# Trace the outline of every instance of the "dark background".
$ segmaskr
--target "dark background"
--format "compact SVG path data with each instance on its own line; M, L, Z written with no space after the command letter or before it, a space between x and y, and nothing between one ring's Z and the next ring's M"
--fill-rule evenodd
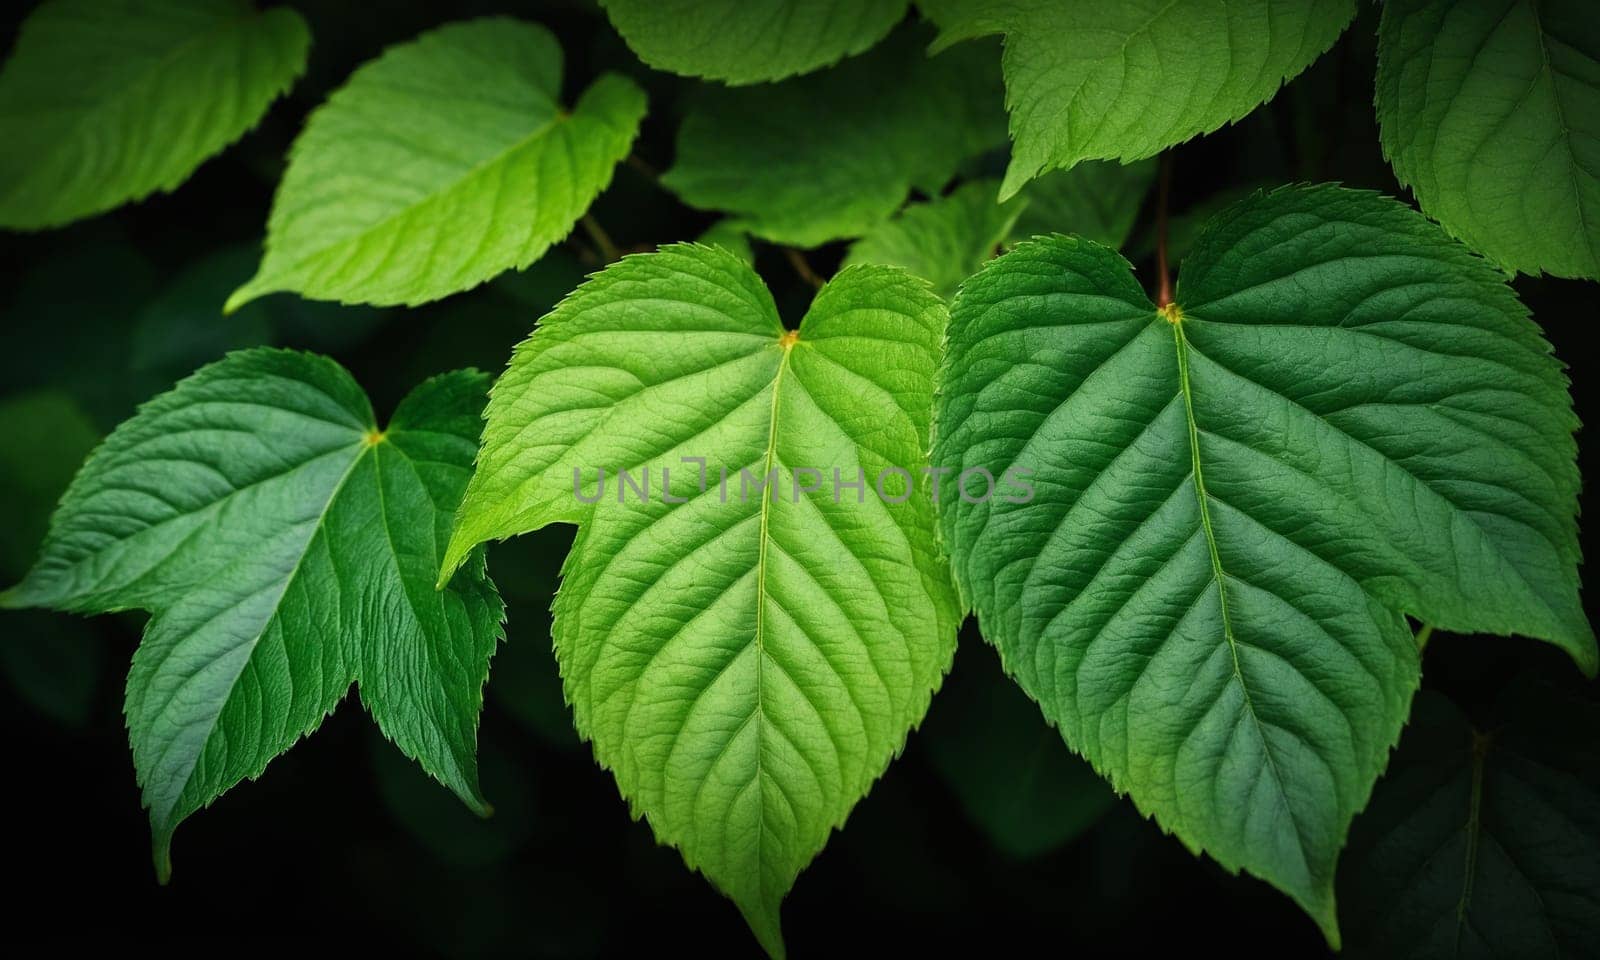
M121 686L143 615L84 618L34 613L0 613L7 856L14 891L3 902L4 940L84 941L110 936L199 954L242 944L321 950L345 946L410 954L580 956L659 950L754 956L758 950L734 908L630 816L613 783L571 733L549 649L548 605L572 531L557 527L493 548L492 569L510 606L509 638L495 659L481 730L484 787L498 814L479 822L386 743L351 697L312 737L184 824L175 837L173 884L158 888L121 715ZM568 97L606 68L634 72L651 94L651 113L634 153L657 170L670 165L679 102L692 83L642 69L600 17L581 3L362 3L297 2L315 37L308 74L250 136L205 166L180 190L56 232L0 235L0 434L1 581L15 580L30 561L54 497L83 456L86 439L55 428L29 428L31 403L65 405L102 434L180 376L234 347L269 342L329 352L355 372L382 413L424 375L469 364L496 372L542 312L597 265L581 231L527 272L420 309L383 311L310 305L282 295L228 319L216 313L224 296L253 271L282 157L306 114L359 63L445 19L508 11L550 25L566 48ZM1057 954L1173 948L1312 957L1327 952L1315 927L1286 896L1194 856L1123 802L1082 783L1053 799L1039 777L1074 782L1054 751L1038 749L1042 720L1000 676L996 658L968 622L951 679L899 759L797 883L783 914L790 953L1035 948ZM1245 121L1176 149L1172 201L1175 216L1239 187L1299 180L1336 180L1405 197L1379 153L1371 105L1376 9L1365 3L1359 20L1329 55ZM1563 654L1531 640L1437 635L1426 650L1424 683L1481 718L1508 683L1529 672L1590 701L1595 696ZM623 249L694 238L715 218L686 208L626 164L593 211ZM995 767L1033 780L1044 800L1017 829L1027 836L1071 834L1078 819L1094 826L1034 856L1006 852L978 825L950 784L995 776ZM1519 276L1514 283L1564 360L1584 364L1598 305L1595 284ZM792 324L812 295L775 248L758 247L758 266ZM1155 213L1152 190L1127 250L1149 250ZM1581 372L1572 388L1580 418L1591 419L1595 388ZM842 253L837 245L807 255L825 276ZM8 51L25 8L0 23ZM1596 468L1592 442L1580 457L1586 476ZM1149 256L1136 264L1153 290Z

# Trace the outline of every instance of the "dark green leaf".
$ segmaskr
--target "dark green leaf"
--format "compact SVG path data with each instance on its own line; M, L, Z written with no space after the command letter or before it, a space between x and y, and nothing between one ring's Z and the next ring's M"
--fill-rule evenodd
M1334 865L1347 828L1396 742L1420 668L1403 612L1457 631L1529 634L1558 644L1592 675L1596 643L1578 599L1574 421L1562 369L1500 274L1406 207L1369 193L1323 186L1286 188L1241 202L1211 222L1182 271L1174 306L1157 310L1113 251L1060 236L1023 244L965 283L954 305L934 461L953 470L1032 471L1031 502L944 500L943 527L957 581L1010 670L1074 747L1163 826L1230 869L1247 869L1292 895L1338 943L1333 904Z
M22 583L0 594L2 607L44 606L83 613L142 608L154 613L128 676L126 712L134 760L151 818L158 872L167 875L169 838L179 822L239 781L260 775L269 761L318 726L354 683L384 733L471 806L481 808L474 752L482 688L501 628L502 606L479 557L441 593L432 586L453 513L470 472L487 377L462 371L427 381L401 403L387 429L379 432L366 397L344 369L316 355L259 349L231 354L148 403L94 452L62 499L38 562Z
M1600 753L1594 737L1600 718L1595 706L1525 682L1503 700L1491 729L1476 730L1450 701L1428 691L1418 697L1407 732L1368 808L1355 822L1350 851L1340 871L1341 913L1352 950L1360 956L1553 960L1593 956L1600 939Z
M1412 186L1423 209L1452 233L1514 271L1600 279L1600 18L1590 0L1391 0L1385 3L1379 31L1377 103L1382 145L1402 183Z

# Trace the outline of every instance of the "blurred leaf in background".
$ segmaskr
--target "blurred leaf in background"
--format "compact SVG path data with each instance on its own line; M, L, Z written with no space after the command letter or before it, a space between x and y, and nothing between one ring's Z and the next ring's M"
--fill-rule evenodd
M1341 915L1353 954L1427 959L1469 957L1563 958L1593 955L1595 923L1600 916L1600 744L1600 708L1524 676L1503 695L1485 726L1475 726L1455 703L1429 690L1417 697L1407 731L1367 809L1355 823L1340 872Z
M1084 760L1062 747L1061 735L1047 723L1038 706L1002 672L996 651L986 644L964 644L916 739L971 818L1003 853L1019 859L1033 858L1061 847L1095 824L1118 801L1111 788Z
M7 532L0 544L0 582L13 583L31 566L57 501L81 463L100 439L99 431L74 398L62 390L40 390L0 399L0 528ZM0 611L0 667L16 694L57 722L76 728L85 726L95 708L99 677L106 657L102 641L85 621L36 611Z

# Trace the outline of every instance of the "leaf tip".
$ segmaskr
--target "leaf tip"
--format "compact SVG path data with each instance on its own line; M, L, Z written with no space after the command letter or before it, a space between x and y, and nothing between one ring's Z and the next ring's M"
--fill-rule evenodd
M778 904L761 899L755 902L737 900L736 903L749 928L771 960L786 960L786 948L782 936Z
M229 295L222 308L222 315L227 316L231 315L248 303L256 299L266 292L259 284L259 275L239 287Z

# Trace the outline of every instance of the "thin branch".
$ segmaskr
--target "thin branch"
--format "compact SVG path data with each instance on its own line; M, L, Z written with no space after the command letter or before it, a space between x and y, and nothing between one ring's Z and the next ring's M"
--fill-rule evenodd
M799 277L805 282L816 289L823 288L825 281L810 266L800 251L790 247L784 247L784 254Z
M630 153L625 160L628 165L643 176L654 182L659 182L659 172L636 154Z
M1173 296L1168 263L1168 216L1173 162L1171 149L1162 154L1160 164L1157 216L1156 222L1157 238L1156 248L1158 280L1159 284L1156 301L1158 308L1164 308L1172 303Z
M606 264L619 260L622 254L608 234L593 216L586 213L581 220L582 225L599 250L601 256Z

